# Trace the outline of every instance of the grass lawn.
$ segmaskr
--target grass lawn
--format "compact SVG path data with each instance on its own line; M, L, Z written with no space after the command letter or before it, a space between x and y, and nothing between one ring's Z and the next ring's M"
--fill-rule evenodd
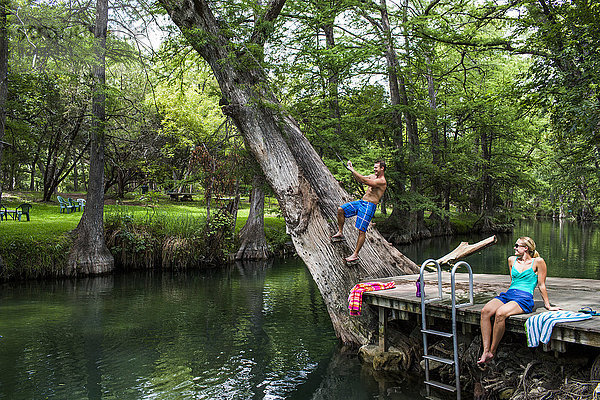
M149 259L166 249L159 243L170 244L168 258L178 265L187 265L191 262L205 259L221 251L228 253L236 250L236 243L231 239L216 243L207 233L206 221L206 209L204 201L174 202L164 195L153 206L148 206L135 199L121 201L107 200L104 209L105 226L112 242L107 238L110 251L138 267L143 267L147 250L153 252ZM66 263L72 241L66 234L76 228L83 214L80 210L62 214L57 201L45 203L40 201L40 193L3 193L2 205L10 210L25 202L32 204L29 222L25 218L21 221L9 219L0 222L0 253L5 265L0 271L0 279L26 279L58 275ZM285 224L276 203L272 200L265 203L265 232L267 240L274 251L284 248L290 237L285 232ZM236 232L246 223L249 211L248 198L241 200L235 228ZM211 208L211 215L222 206L214 204ZM62 197L85 197L79 194L66 194Z
M60 213L58 202L46 203L39 201L40 193L21 192L16 194L7 193L3 195L2 205L9 209L14 209L23 202L27 202L33 205L30 213L31 221L27 222L25 217L21 221L9 219L0 222L0 242L12 242L25 239L41 243L51 243L59 236L76 228L82 216L82 211ZM192 221L204 220L206 216L206 210L204 202L199 201L185 202L173 202L167 196L159 199L157 205L150 207L138 204L133 200L126 200L121 204L105 204L105 219L112 215L129 215L136 220L144 220L150 218L157 218L164 221L166 226L176 231L180 231ZM285 224L275 201L271 199L265 203L265 228L269 237L269 231L285 232ZM246 222L249 211L248 198L241 200L236 223L236 233ZM215 205L211 212L217 209Z

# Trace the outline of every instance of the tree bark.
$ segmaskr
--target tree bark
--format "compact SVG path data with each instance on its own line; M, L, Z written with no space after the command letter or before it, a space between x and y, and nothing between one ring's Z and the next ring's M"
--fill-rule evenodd
M388 82L390 93L390 99L392 107L392 115L394 123L394 130L393 139L397 148L401 149L404 145L402 129L402 116L399 107L401 104L401 98L398 77L399 68L397 55L394 44L387 8L387 0L380 0L380 4L381 24L386 48L385 55L387 67Z
M250 206L249 215L246 223L239 233L241 241L240 247L235 256L235 260L261 260L268 259L271 254L267 244L264 228L264 202L265 194L262 187L263 183L263 178L257 175L253 180L253 187L250 200Z
M95 42L96 64L93 68L95 86L92 101L92 114L90 160L89 187L86 206L82 217L76 230L76 236L65 271L66 275L76 275L99 274L110 272L114 269L114 259L105 243L103 223L104 199L104 130L106 118L105 109L105 61L108 15L108 0L97 0L96 19L94 30Z
M7 26L8 0L0 0L0 165L2 165L3 143L2 139L4 138L6 117L6 103L8 95L7 87L8 67L8 43ZM0 202L1 200L3 191L2 186L2 182L0 179ZM3 268L3 262L0 256L0 273Z
M495 235L480 241L471 245L467 242L462 242L451 252L440 258L436 260L440 265L447 264L453 264L457 261L484 248L494 244L497 242L497 238Z
M393 135L396 146L400 149L404 146L402 131L402 115L397 109L402 106L406 130L409 159L409 163L415 165L419 156L420 139L419 141L417 120L412 109L414 101L410 98L408 93L406 79L399 67L397 53L394 45L392 33L388 15L386 0L380 0L381 29L386 50L385 54L387 66L388 78L391 100L394 112L394 120L398 126L397 133ZM423 210L412 210L408 207L400 204L395 204L393 211L385 222L386 229L391 232L389 239L396 243L408 243L420 238L430 237L431 235L425 224ZM411 182L410 191L418 194L421 186L421 173L411 175ZM410 59L409 36L405 28L404 32L405 56ZM402 5L403 11L403 23L407 25L408 2L404 1ZM404 187L396 188L398 197L404 191ZM400 168L403 163L396 161L396 168Z
M277 100L269 86L267 75L255 58L245 46L240 46L237 37L235 46L227 36L227 29L222 30L223 22L216 17L206 0L160 0L173 20L180 28L191 44L211 67L221 89L224 100L223 112L230 116L244 137L247 145L260 166L279 203L287 228L297 252L306 264L323 297L337 335L343 343L364 344L370 332L365 328L369 318L350 318L347 308L347 297L352 286L362 279L373 279L417 271L416 265L384 240L375 230L369 229L359 265L349 268L342 259L349 254L357 239L356 229L347 223L344 231L348 244L331 244L330 237L335 231L337 207L344 202L350 200L298 127L297 123ZM265 29L278 16L284 1L273 0L256 25L257 30ZM253 47L264 44L262 31L252 34Z
M335 128L336 137L342 137L341 118L341 114L339 104L339 72L334 60L328 59L325 64L327 69L327 91L330 115L330 117ZM331 51L335 47L334 24L335 15L328 18L321 26L326 38L326 48Z

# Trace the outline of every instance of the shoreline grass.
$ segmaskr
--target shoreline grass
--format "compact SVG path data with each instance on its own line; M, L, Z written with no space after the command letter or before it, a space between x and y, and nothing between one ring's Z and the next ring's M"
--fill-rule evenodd
M57 202L41 202L39 193L32 192L4 193L2 205L9 209L14 209L24 201L33 205L30 213L31 221L5 220L0 222L0 254L5 264L0 272L0 279L5 280L60 275L60 271L66 262L72 240L71 232L77 227L83 213L79 211L68 213L61 213ZM140 241L134 235L138 233L146 238L158 250L163 251L164 243L157 242L171 243L173 247L168 254L186 254L182 259L205 260L210 259L209 254L193 254L204 251L219 251L219 249L211 248L207 242L216 242L210 235L215 233L214 226L209 230L206 226L206 210L204 201L180 202L173 202L166 198L160 198L156 204L147 205L131 198L116 204L105 204L104 217L107 240L117 233L107 231L116 220L128 222L133 229L126 236L120 224L121 233L136 247L129 249L123 246L127 241L119 241L119 248L111 248L112 253L133 252L140 247ZM285 232L285 224L277 207L272 205L265 207L265 233L270 244L275 247L284 245L290 239ZM246 222L249 210L248 199L243 199L238 210L235 230L236 234ZM233 251L233 237L222 239L228 241L226 251ZM219 205L211 204L211 216L218 215ZM150 240L148 234L153 235Z

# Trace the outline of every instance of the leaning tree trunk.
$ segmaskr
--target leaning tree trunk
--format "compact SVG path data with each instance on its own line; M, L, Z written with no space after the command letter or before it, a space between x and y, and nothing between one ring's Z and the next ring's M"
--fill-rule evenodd
M322 295L337 336L345 343L363 344L367 342L366 318L350 318L347 307L347 297L352 286L361 280L415 272L417 266L383 239L375 230L369 229L366 242L360 254L361 260L357 266L347 267L342 258L351 253L357 238L357 231L350 223L344 228L347 244L332 244L329 237L335 232L337 207L342 203L350 200L301 131L297 123L273 95L267 77L256 57L245 48L231 42L227 35L227 30L221 31L224 22L217 19L206 0L161 0L162 4L193 46L211 67L221 89L224 100L223 112L232 118L262 170L277 199L296 250L307 266ZM284 1L275 0L257 24L258 29L266 29L279 13ZM264 37L261 31L251 37L254 46L246 46L254 50Z
M95 37L96 63L93 70L95 84L92 102L92 112L89 187L85 210L76 230L76 236L65 272L68 275L100 274L112 271L114 267L114 258L105 244L103 222L104 200L104 127L106 118L105 113L105 60L108 14L108 0L97 0L96 21L94 33Z
M270 258L270 252L267 243L264 228L264 202L265 194L262 187L263 181L261 177L257 175L253 180L253 187L250 200L250 206L249 215L246 223L239 233L241 244L235 256L235 260L262 260Z

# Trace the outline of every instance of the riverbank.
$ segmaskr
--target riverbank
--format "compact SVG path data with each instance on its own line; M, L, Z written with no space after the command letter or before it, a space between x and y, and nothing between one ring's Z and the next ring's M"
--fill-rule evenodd
M206 268L230 259L238 245L234 233L240 230L247 218L249 206L246 198L241 200L234 231L226 229L231 220L216 218L210 228L206 226L206 208L202 201L171 202L166 195L151 204L132 198L124 202L108 199L105 208L105 222L107 243L115 258L118 270L157 268L177 269L188 268ZM4 193L4 205L12 209L22 202L32 202L31 222L3 221L0 225L0 252L4 265L0 270L0 280L31 279L60 276L74 238L69 232L76 228L82 212L59 213L58 203L44 203L37 201L39 193ZM504 261L506 250L496 250L510 245L514 235L529 235L537 241L542 254L549 262L549 273L568 277L573 266L579 266L576 277L600 279L600 269L597 265L589 267L583 257L595 257L600 248L600 238L594 224L582 225L583 237L570 227L575 223L565 220L549 222L543 230L526 228L521 220L515 220L513 232L498 234L498 244L468 258L475 260L472 267L485 269L477 272L505 273ZM483 239L483 234L471 229L479 218L474 215L455 215L450 219L455 235L432 236L406 245L396 244L401 252L418 264L428 258L438 258L446 254L462 241L474 242ZM285 224L275 201L267 199L265 206L265 231L267 242L275 256L295 256L295 250L286 231ZM387 216L378 212L373 222L378 230ZM65 197L77 197L83 194L65 193ZM560 246L553 247L543 241L549 240ZM218 208L216 203L212 209L213 215ZM591 240L585 232L591 232Z
M237 245L235 234L245 223L248 217L249 205L247 199L242 199L234 221L232 216L220 211L220 203L212 204L210 224L206 224L207 212L203 201L173 202L166 197L147 203L134 198L124 202L108 199L105 204L105 235L107 245L115 258L116 270L165 268L170 269L201 268L213 267L226 261ZM0 223L0 253L3 263L0 267L0 281L20 279L35 279L59 277L66 262L74 237L73 233L82 215L81 210L62 214L57 203L46 203L38 201L39 193L24 192L3 194L3 205L8 209L15 209L21 202L33 204L29 221L5 220ZM268 243L276 255L289 254L289 237L285 232L285 224L274 201L267 201L265 205L265 233ZM84 194L60 193L66 198L84 197Z

